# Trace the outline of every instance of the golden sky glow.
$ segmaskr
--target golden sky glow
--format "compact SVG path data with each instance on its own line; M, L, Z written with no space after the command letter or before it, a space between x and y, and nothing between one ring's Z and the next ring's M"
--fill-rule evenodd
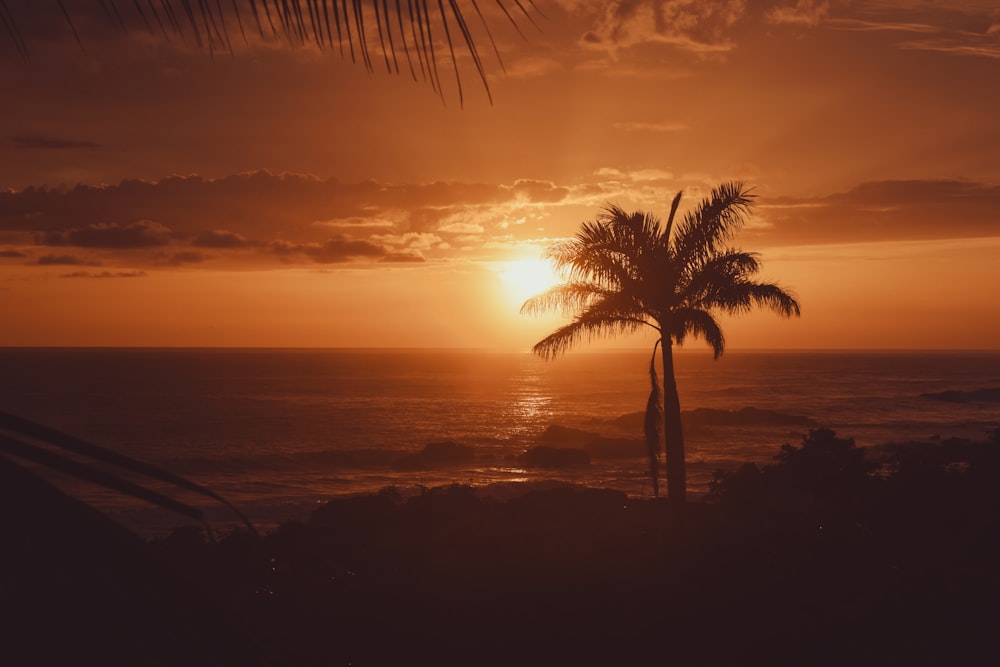
M762 2L645 0L539 0L538 30L524 24L525 37L489 15L504 67L485 59L494 106L464 61L465 107L444 75L444 103L426 84L376 68L372 73L315 47L258 39L234 43L234 54L209 54L188 41L109 29L100 12L77 21L85 49L80 50L54 3L7 2L21 21L31 61L20 60L11 41L0 33L0 313L0 345L180 345L462 347L526 349L560 320L519 316L519 302L546 281L536 262L547 245L571 234L607 202L664 215L678 189L690 207L720 181L739 179L756 185L757 215L735 244L764 255L764 276L794 290L803 307L801 320L783 321L766 312L726 322L727 343L734 348L996 348L1000 336L1000 151L1000 10L991 2L787 0Z

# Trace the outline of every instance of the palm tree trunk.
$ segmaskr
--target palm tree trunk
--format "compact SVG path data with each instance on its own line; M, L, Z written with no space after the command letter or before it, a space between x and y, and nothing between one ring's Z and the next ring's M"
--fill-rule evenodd
M672 353L672 341L665 335L661 341L662 349L663 381L665 460L668 494L668 500L678 505L686 502L686 462L679 396L676 384Z

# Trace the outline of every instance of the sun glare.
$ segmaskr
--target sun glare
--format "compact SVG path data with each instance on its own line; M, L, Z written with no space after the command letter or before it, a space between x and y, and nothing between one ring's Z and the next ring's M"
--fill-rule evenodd
M561 282L559 277L554 271L550 263L542 259L525 259L503 262L499 268L499 275L512 299L519 305L529 298L544 291Z

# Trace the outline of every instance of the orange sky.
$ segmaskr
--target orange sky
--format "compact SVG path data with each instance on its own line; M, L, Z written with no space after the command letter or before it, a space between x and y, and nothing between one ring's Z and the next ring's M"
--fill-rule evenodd
M689 206L722 180L741 179L757 186L758 214L735 244L764 255L764 276L796 291L804 310L801 319L787 322L765 312L725 323L729 348L996 348L1000 335L1000 14L995 2L786 0L773 2L646 0L538 0L537 30L522 19L523 39L500 17L488 15L505 68L483 50L494 106L463 55L464 108L444 68L444 103L426 83L388 74L376 58L374 72L309 46L234 37L233 56L201 50L188 40L147 34L130 3L118 3L131 32L110 28L99 9L76 16L82 51L54 2L12 1L31 59L20 59L9 34L0 31L0 313L0 345L112 345L484 347L526 349L560 320L518 316L524 286L508 279L514 261L537 257L553 240L569 236L608 201L665 215L673 194L682 189ZM614 345L644 344L644 339L622 339Z

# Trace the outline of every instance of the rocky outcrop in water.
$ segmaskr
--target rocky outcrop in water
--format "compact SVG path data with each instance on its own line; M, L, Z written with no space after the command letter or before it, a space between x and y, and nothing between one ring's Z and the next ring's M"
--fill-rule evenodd
M1000 387L982 388L970 391L954 390L950 390L934 393L925 393L920 395L921 398L928 398L936 400L954 403L989 402L1000 402Z

